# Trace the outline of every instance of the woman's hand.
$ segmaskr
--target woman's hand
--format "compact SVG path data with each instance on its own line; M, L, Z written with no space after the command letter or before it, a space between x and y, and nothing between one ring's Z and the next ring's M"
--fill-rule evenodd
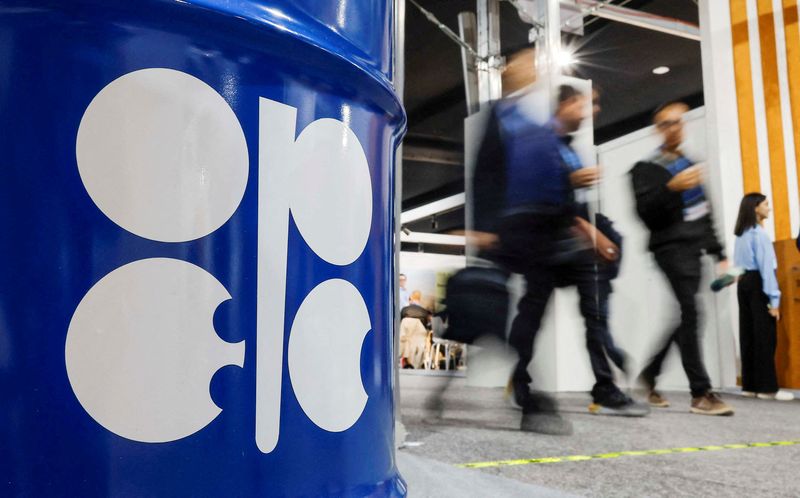
M779 308L772 308L770 307L768 311L770 315L778 321L780 320L780 312Z

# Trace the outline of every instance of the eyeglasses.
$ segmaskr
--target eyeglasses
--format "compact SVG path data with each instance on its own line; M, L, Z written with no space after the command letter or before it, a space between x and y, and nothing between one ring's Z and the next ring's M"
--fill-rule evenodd
M666 130L683 123L682 119L677 119L673 120L667 120L661 121L657 123L656 124L657 129L662 130Z

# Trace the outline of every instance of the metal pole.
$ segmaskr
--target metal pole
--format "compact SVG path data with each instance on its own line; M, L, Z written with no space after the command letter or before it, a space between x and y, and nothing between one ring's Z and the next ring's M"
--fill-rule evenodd
M468 115L476 113L480 108L478 75L477 68L478 59L471 53L466 48L462 47L461 51L462 59L462 66L465 89L467 111ZM461 40L474 49L477 45L477 20L476 15L472 12L462 12L458 14L459 29L459 33Z
M389 291L392 295L393 311L393 319L391 356L395 426L395 447L404 446L407 432L402 422L400 398L399 368L397 358L397 352L399 348L399 296L398 292L400 267L399 260L401 245L400 231L401 227L402 195L403 149L401 142L397 148L395 155L394 182L394 225L392 287ZM396 92L401 102L403 102L405 77L405 50L406 4L405 0L394 0L393 75L392 81Z
M500 50L499 0L477 0L478 52L480 59L478 63L479 101L481 109L486 108L489 103L500 98L502 89L501 75L502 63Z
M561 73L558 59L558 55L561 51L560 4L559 0L540 0L538 4L539 10L539 19L544 28L537 43L537 58L536 62L537 78L542 84L542 88L546 91L550 116L555 110L555 95Z

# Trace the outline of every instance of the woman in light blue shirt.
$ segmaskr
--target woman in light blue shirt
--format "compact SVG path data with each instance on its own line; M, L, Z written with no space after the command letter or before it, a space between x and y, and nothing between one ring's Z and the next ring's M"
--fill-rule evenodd
M763 225L771 210L768 199L760 193L749 193L742 199L735 229L736 240L734 254L734 264L746 271L739 280L737 294L739 306L740 346L742 369L742 389L745 396L765 399L792 400L793 394L778 389L774 358L776 349L776 321L780 319L779 305L781 296L776 275L777 261L772 243Z

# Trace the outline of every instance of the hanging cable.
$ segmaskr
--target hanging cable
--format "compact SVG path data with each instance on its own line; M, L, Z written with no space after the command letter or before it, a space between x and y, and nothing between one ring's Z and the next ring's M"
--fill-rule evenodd
M448 27L443 23L432 13L424 8L414 0L409 0L430 22L434 24L449 38L455 42L468 52L475 60L486 62L489 58L482 57L467 43L457 35Z

